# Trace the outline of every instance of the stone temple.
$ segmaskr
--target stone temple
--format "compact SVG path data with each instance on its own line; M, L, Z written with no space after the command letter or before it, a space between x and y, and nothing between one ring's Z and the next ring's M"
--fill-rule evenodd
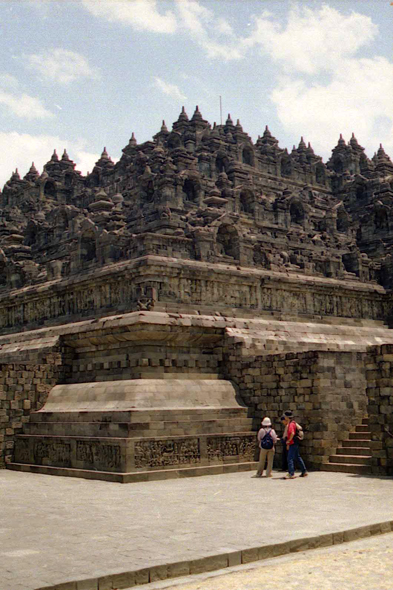
M393 256L393 164L382 146L370 160L353 134L348 144L341 136L326 165L303 140L290 152L281 148L267 127L255 143L229 115L224 125L208 124L197 107L190 119L184 109L170 131L164 123L152 140L138 145L133 134L116 165L105 150L91 172L83 177L65 151L60 158L55 151L40 175L33 165L23 178L15 171L0 193L0 466L18 470L125 482L253 469L256 455L255 432L264 414L276 423L283 410L292 409L307 431L302 453L310 468L393 475Z

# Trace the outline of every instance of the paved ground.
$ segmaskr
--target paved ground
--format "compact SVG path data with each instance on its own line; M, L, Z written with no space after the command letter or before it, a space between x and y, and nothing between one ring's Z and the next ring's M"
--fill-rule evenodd
M393 533L341 545L273 559L207 574L202 574L184 579L150 584L149 590L215 590L259 590L263 588L270 590L338 590L393 590ZM132 590L138 590L137 586Z
M339 531L393 519L393 480L389 478L374 478L335 473L312 472L308 478L283 481L277 473L272 479L253 479L250 472L124 485L120 484L22 473L2 470L0 474L0 590L34 590L43 586L71 580L82 579L223 553L310 536Z

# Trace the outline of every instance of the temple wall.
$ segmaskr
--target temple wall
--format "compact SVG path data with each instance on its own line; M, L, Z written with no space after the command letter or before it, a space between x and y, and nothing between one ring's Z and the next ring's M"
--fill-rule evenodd
M259 428L260 420L266 415L270 417L277 432L281 435L281 424L279 419L285 410L292 410L297 420L305 429L305 439L302 444L302 453L309 467L318 468L334 452L340 441L348 437L349 433L364 416L367 408L364 368L364 353L314 351L260 356L244 356L241 345L234 344L224 357L227 375L237 384L241 397L255 419L254 428Z
M0 333L16 332L45 325L53 325L141 309L171 312L192 312L206 313L221 312L225 315L241 316L268 313L319 318L338 318L383 320L390 314L391 304L384 289L378 285L310 277L290 276L279 273L192 261L147 257L136 261L114 265L68 280L60 280L35 287L29 287L0 297Z
M45 403L49 392L64 374L63 357L58 346L49 347L47 345L25 350L14 350L7 352L0 351L0 468L4 468L6 463L12 459L14 453L15 435L22 432L23 424L29 422L31 412L41 409Z
M369 343L389 339L391 330L378 326L361 327L330 324L282 322L275 320L225 318L221 316L185 315L144 311L27 332L0 337L0 417L1 467L13 455L13 435L20 434L23 424L29 422L30 412L40 409L46 401L49 390L58 383L78 385L132 379L228 379L235 384L239 401L249 408L248 416L253 419L253 429L257 429L263 416L268 414L280 431L279 417L286 409L292 409L307 431L303 445L304 455L310 467L318 467L332 455L339 444L367 413L365 366L368 361L368 393L371 400L369 406L370 421L374 434L374 468L383 470L392 448L382 429L386 425L393 432L390 415L393 401L393 366L393 345L384 348L369 359L365 351ZM266 333L276 338L279 345L295 346L292 351L268 354L259 348L265 346ZM341 351L346 345L351 352Z
M393 475L393 344L370 347L366 367L369 423L372 439L370 445L372 452L372 470L374 474L387 475Z

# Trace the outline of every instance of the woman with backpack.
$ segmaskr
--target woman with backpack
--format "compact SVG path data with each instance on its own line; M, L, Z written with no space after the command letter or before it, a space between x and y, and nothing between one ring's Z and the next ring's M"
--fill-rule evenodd
M279 439L278 438L276 432L272 429L270 418L266 417L261 422L262 427L258 433L258 442L260 449L259 461L255 477L261 477L264 470L266 460L267 460L266 477L272 477L271 473L272 471L275 449L275 445Z

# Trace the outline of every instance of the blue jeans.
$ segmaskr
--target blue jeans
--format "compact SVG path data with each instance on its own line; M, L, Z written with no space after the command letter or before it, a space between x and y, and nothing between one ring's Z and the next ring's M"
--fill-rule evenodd
M306 468L304 462L301 457L299 453L299 445L295 443L289 446L288 453L288 471L291 476L293 476L295 472L294 466L296 460L299 464L303 475L306 471Z

